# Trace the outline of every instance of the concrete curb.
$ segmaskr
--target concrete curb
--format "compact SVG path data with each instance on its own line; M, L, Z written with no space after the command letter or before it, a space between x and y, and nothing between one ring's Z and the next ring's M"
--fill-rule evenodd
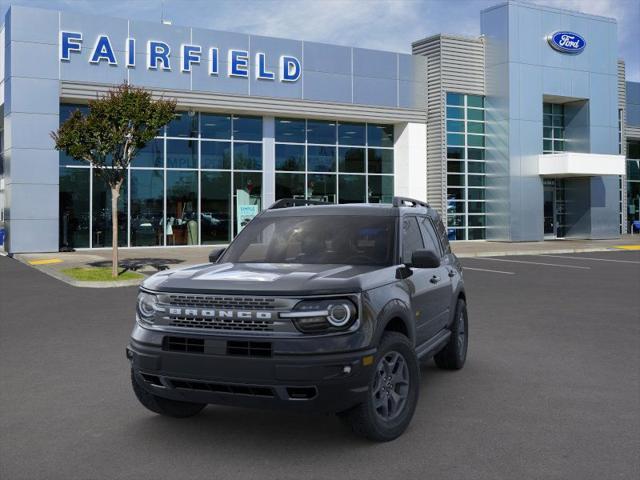
M596 248L581 248L549 249L532 251L532 250L497 251L493 252L455 253L455 249L453 249L456 256L459 258L488 257L511 256L516 256L556 254L586 253L612 251L620 251L619 249L612 247L598 247Z

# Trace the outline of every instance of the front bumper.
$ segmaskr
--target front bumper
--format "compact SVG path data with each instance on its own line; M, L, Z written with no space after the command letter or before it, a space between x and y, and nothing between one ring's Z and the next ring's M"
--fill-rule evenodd
M163 346L163 337L175 334L161 334L136 327L127 349L127 355L139 384L153 394L170 399L194 402L263 408L285 408L298 411L332 413L346 410L365 400L370 375L371 356L375 354L375 349L358 350L345 353L307 354L280 354L275 350L270 357L235 356L214 347L203 348L201 352L187 352L167 351ZM242 337L206 338L212 345L229 340L239 341ZM194 339L203 339L196 335L185 335Z

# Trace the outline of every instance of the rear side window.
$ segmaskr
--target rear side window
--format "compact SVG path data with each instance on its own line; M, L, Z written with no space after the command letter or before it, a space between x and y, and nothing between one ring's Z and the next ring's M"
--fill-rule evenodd
M420 225L424 239L425 247L426 248L431 250L441 257L442 257L443 253L441 245L437 235L434 229L431 219L427 217L420 218Z
M411 263L412 253L416 250L424 248L423 240L417 221L417 217L405 217L402 221L403 230L402 243L402 263Z
M436 232L440 240L445 255L451 253L451 250L449 242L446 228L440 217L436 215L433 219L433 223L435 227Z

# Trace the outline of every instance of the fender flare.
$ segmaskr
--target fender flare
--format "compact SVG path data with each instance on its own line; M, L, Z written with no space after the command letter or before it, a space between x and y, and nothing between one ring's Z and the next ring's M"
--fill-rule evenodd
M378 345L387 327L391 321L397 318L403 323L406 333L414 346L415 344L416 333L415 328L415 322L412 321L411 309L407 304L397 299L393 299L388 302L381 310L378 316L377 325L373 340L373 345Z

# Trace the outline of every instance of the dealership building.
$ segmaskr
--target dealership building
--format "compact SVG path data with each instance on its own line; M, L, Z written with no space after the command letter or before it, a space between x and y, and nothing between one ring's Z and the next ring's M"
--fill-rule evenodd
M111 247L111 192L94 168L55 150L51 134L75 109L88 112L88 102L124 81L151 90L156 96L177 99L176 118L138 153L128 172L118 208L120 245L128 247L227 244L249 219L280 198L295 197L342 203L389 203L395 194L426 200L444 216L451 240L538 241L553 238L614 238L629 231L640 218L640 84L625 81L625 63L618 58L615 19L511 1L480 12L480 37L441 34L415 41L410 54L333 45L16 6L9 8L0 31L0 102L2 106L0 188L7 252L46 252L70 249Z

